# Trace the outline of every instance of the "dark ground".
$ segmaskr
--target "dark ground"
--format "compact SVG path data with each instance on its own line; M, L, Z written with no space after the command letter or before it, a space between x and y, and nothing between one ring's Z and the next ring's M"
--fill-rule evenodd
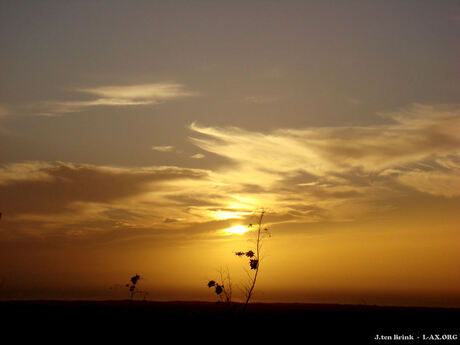
M100 342L107 343L112 342L133 344L138 342L155 344L174 343L176 339L197 339L201 343L260 343L273 340L282 344L294 342L304 344L353 344L362 343L375 344L388 343L425 344L442 343L459 344L459 339L447 341L435 340L423 340L423 336L438 335L441 339L443 335L460 336L460 309L362 306L314 304L288 304L258 303L250 304L246 313L241 313L242 305L237 305L236 310L230 313L225 306L214 303L196 302L88 301L0 301L0 311L2 318L0 325L3 334L11 334L17 341L24 337L34 340L57 340L63 344L71 340L88 343ZM403 335L412 335L415 340L373 340L377 334L386 336Z

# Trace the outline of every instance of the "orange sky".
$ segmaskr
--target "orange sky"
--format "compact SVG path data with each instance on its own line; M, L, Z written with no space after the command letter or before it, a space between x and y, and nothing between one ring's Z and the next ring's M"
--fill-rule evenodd
M246 231L258 209L266 209L265 220L272 236L264 241L261 270L254 297L258 301L279 301L460 306L460 112L458 60L460 55L458 38L460 7L457 2L418 1L278 2L239 1L218 4L206 1L194 3L101 1L96 4L22 1L0 3L0 42L5 52L0 69L0 263L0 298L128 298L124 285L135 272L144 278L139 282L153 300L215 300L206 281L217 278L219 269L229 267L238 301L247 263L234 255L235 251L253 249L254 230Z

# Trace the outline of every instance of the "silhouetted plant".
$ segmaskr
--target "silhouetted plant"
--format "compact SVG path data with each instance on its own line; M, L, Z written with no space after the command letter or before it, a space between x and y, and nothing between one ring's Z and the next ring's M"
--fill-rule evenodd
M249 258L249 266L250 270L247 271L249 281L246 287L245 296L245 301L243 311L246 311L249 302L253 294L259 271L261 256L261 248L262 238L266 235L271 236L267 228L263 226L263 219L265 214L265 210L261 210L257 217L256 231L257 235L255 243L255 251L251 250L245 251L238 251L234 254L240 258L245 257ZM220 271L221 279L221 283L212 280L207 283L209 288L215 288L215 292L219 297L221 301L226 301L230 307L231 303L231 294L232 296L230 273L229 275L228 268L225 274L225 286L224 283L224 275L222 271ZM249 224L248 228L254 228L253 224Z
M270 236L268 229L263 227L263 219L265 212L263 209L257 217L257 233L255 253L252 249L246 252L239 251L235 253L236 256L241 257L245 256L249 258L249 266L251 271L254 271L253 275L248 271L249 282L246 288L246 300L242 311L246 311L249 302L252 296L259 272L260 262L261 247L262 237L266 235ZM253 228L253 224L249 224L249 228Z
M218 303L225 303L229 309L229 312L232 308L232 284L230 274L228 268L223 272L222 267L219 272L220 276L220 283L213 280L208 281L208 288L214 288L214 290L219 299Z
M132 302L133 298L134 300L135 294L139 294L143 296L143 300L146 301L146 297L148 294L148 292L139 290L140 289L136 289L138 281L142 278L137 274L136 275L130 278L130 283L127 283L125 286L129 288L130 294L130 298Z

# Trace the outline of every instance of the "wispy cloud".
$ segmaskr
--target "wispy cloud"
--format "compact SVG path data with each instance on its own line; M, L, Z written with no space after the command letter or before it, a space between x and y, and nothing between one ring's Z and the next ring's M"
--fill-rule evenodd
M42 181L49 181L51 177L48 172L48 170L53 168L53 165L46 162L24 162L20 163L16 163L6 164L0 167L0 185L4 185L8 184L21 182Z
M110 107L117 106L136 106L156 104L175 99L187 97L196 96L198 93L187 90L184 85L175 83L154 83L147 84L120 86L107 86L84 88L77 89L74 91L83 94L87 94L95 98L76 101L49 101L42 104L45 109L37 115L46 116L53 116L64 113L69 113L81 111L87 108L101 106L106 106Z
M192 154L191 158L196 159L202 159L206 156L204 154L198 153L193 155Z
M442 165L447 166L442 173L443 185L454 185L460 169L451 162L452 158L458 159L460 152L460 107L451 105L439 106L414 105L394 112L381 114L392 122L385 125L362 127L329 127L298 129L282 129L267 133L252 132L233 127L225 128L204 127L193 124L190 127L193 131L205 136L191 138L192 142L203 150L228 158L238 166L240 171L245 171L246 175L255 177L251 182L262 181L270 186L284 176L295 175L302 171L318 179L329 179L338 174L360 173L367 176L382 174L389 169L398 172L398 181L422 191L426 191L421 174L431 181L439 177L442 171L435 172L437 168L429 163L434 159ZM435 188L435 182L429 192L446 196L444 187ZM457 192L450 191L446 194L460 194L460 188ZM316 181L304 181L310 183Z
M420 191L423 192L435 195L440 195L450 197L460 196L460 168L458 167L449 171L425 171L421 170L402 172L398 177L399 181Z
M164 146L153 146L150 148L154 151L165 152L169 152L173 151L174 147L172 146L166 145Z
M161 100L173 99L181 97L188 97L196 94L189 91L186 91L184 86L180 84L170 83L155 83L153 84L147 84L124 86L109 86L92 88L80 89L78 91L87 93L101 97L104 99L110 99L134 101L137 100L141 102L153 102Z
M72 235L88 236L100 233L113 233L122 229L135 229L145 234L160 234L170 236L187 233L188 238L195 236L210 236L225 226L239 224L255 209L264 207L270 210L272 222L298 224L321 222L348 222L380 216L401 206L401 198L413 204L421 196L455 202L460 195L460 112L457 106L432 106L414 105L394 112L381 114L390 120L386 125L359 127L313 127L302 129L281 129L265 133L250 131L234 127L205 127L194 124L190 125L193 135L192 142L201 149L227 159L223 165L210 169L190 169L183 167L116 167L56 162L25 162L0 166L0 208L5 216L4 227L10 229L12 234L18 231L47 234L57 231ZM156 146L157 150L167 152L174 149L169 146ZM204 153L191 156L197 159L203 158Z

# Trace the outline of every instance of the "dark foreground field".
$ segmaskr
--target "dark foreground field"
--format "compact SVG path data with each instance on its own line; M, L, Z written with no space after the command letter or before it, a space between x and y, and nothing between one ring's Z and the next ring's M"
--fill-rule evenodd
M213 344L231 341L237 343L259 343L269 340L276 340L282 344L294 342L303 344L380 343L440 343L445 341L436 340L436 335L441 339L458 337L460 330L460 309L392 307L308 304L266 304L258 303L250 304L246 314L241 313L242 305L237 305L236 310L229 312L225 306L204 302L178 302L104 301L95 302L85 301L9 301L0 303L3 332L14 334L17 340L23 336L31 337L35 340L58 338L63 343L74 339L86 340L91 343L97 340L105 343L120 340L132 343L143 342L164 344L178 338L185 339L197 339L204 344ZM413 336L414 340L395 340L395 335ZM374 340L377 334L392 338ZM457 344L459 340L452 339L445 342Z

